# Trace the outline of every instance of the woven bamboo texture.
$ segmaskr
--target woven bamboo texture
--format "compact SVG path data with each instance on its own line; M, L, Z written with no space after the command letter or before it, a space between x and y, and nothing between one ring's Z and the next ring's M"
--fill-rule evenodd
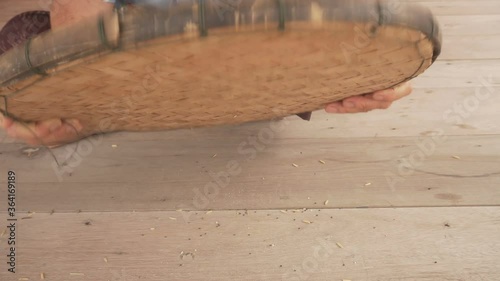
M79 118L85 127L85 134L122 130L133 131L147 131L231 124L270 119L323 108L325 104L352 96L392 87L419 75L429 67L439 54L441 43L436 21L429 11L415 5L402 6L394 13L381 1L241 1L236 5L217 10L216 1L181 1L162 10L145 7L129 8L73 26L49 32L35 38L27 45L17 47L0 57L0 96L0 110L18 120L35 121L50 118ZM26 64L26 49L31 53Z

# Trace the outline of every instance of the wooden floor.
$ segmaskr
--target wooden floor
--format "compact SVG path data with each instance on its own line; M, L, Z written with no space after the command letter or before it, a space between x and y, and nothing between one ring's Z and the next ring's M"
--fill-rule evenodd
M0 280L159 280L307 280L434 281L445 280L500 281L500 0L424 0L414 1L433 8L444 30L444 50L440 59L428 72L414 81L415 93L387 110L355 115L330 115L320 112L314 114L311 123L292 117L281 121L282 128L263 142L251 145L271 124L264 122L239 126L145 134L119 133L83 141L78 145L51 150L31 149L0 134L0 237ZM8 231L2 232L7 223L7 201L6 174L9 169L17 173L17 274L7 272ZM0 24L16 12L37 7L43 0L0 0ZM65 164L59 167L53 159Z

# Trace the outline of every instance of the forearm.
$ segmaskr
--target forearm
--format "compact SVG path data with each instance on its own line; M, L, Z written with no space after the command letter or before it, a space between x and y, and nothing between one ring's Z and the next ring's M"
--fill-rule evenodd
M82 0L74 1L58 0L54 0L50 8L50 15L52 26L56 27L73 23L77 22L85 18L91 17L101 13L109 11L113 9L113 4L105 2L101 0Z

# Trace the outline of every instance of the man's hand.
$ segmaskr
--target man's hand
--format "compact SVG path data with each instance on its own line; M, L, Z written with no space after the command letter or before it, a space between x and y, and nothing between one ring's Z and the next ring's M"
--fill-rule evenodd
M412 90L410 82L407 82L392 89L388 89L364 95L350 97L341 101L332 103L326 106L325 110L329 113L354 113L367 112L376 109L387 109L393 102L402 98L410 94Z
M11 118L7 118L0 113L0 128L4 129L10 137L20 140L30 145L43 145L52 146L71 142L80 139L79 133L83 128L79 121L74 119L64 120L54 119L33 123L28 123L26 124L18 122L14 122Z

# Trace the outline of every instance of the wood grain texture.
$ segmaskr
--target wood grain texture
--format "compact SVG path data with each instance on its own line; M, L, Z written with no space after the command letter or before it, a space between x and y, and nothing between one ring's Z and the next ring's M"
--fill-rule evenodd
M231 211L207 213L164 212L126 213L33 214L30 219L19 220L19 268L15 279L6 273L4 262L0 266L0 279L8 281L24 278L39 280L40 273L44 273L46 280L108 280L112 281L133 280L204 280L308 280L405 281L420 280L431 281L468 280L473 281L496 280L500 279L498 234L500 230L500 208L437 208L349 210L312 210L284 213L277 211ZM0 240L3 253L6 245L5 236Z
M74 169L59 180L52 166L54 161L45 150L30 150L24 145L0 135L0 235L6 218L5 172L11 168L18 173L18 211L37 211L33 214L19 213L18 235L18 275L7 275L4 254L0 258L0 281L39 280L42 272L46 280L132 281L149 280L246 280L459 281L500 281L500 235L500 127L497 123L500 118L500 62L497 58L499 1L495 0L404 0L429 6L437 14L444 30L444 57L414 82L415 94L396 103L388 110L352 115L331 115L315 112L310 123L294 117L285 118L287 124L252 161L237 148L270 126L267 122L234 126L152 133L115 133L93 141L93 146L81 142L79 151L84 157L70 159ZM418 152L432 151L432 135L441 132L448 137L414 169L402 169L404 179L391 188L385 176L387 172L399 175L398 167ZM217 194L201 195L205 186L214 180L210 173L225 171L230 160L239 161L242 170ZM1 5L14 2L16 9L37 1L0 0L0 20L7 12ZM73 153L75 146L53 150L59 160ZM6 253L6 234L0 236L0 252ZM314 247L324 251L315 256ZM173 211L199 209L204 211Z
M495 0L481 0L477 1L469 0L402 0L402 2L408 2L419 3L428 7L432 10L434 14L439 15L483 15L500 15L500 2Z
M430 132L420 137L378 138L312 138L276 139L267 144L257 142L257 146L250 145L248 136L229 136L211 141L187 138L167 141L115 142L106 139L86 157L82 154L68 159L68 166L57 169L51 157L45 152L36 153L32 159L22 153L17 145L4 146L2 153L9 161L0 164L0 170L14 169L23 188L19 190L19 208L26 211L49 212L53 209L61 211L75 211L79 209L89 211L174 210L179 208L192 210L223 209L264 209L268 207L289 208L317 207L329 199L331 207L457 206L480 205L497 205L500 201L500 146L496 135L491 136L433 137ZM1 190L0 197L6 197L5 190ZM88 145L82 144L82 153ZM118 144L118 148L112 148L112 144Z
M442 16L438 16L438 20L440 23L446 36L465 36L463 37L482 35L500 35L499 25L500 27L500 15L476 15L446 16ZM454 49L462 47L458 45L453 47ZM483 45L476 42L478 46Z

